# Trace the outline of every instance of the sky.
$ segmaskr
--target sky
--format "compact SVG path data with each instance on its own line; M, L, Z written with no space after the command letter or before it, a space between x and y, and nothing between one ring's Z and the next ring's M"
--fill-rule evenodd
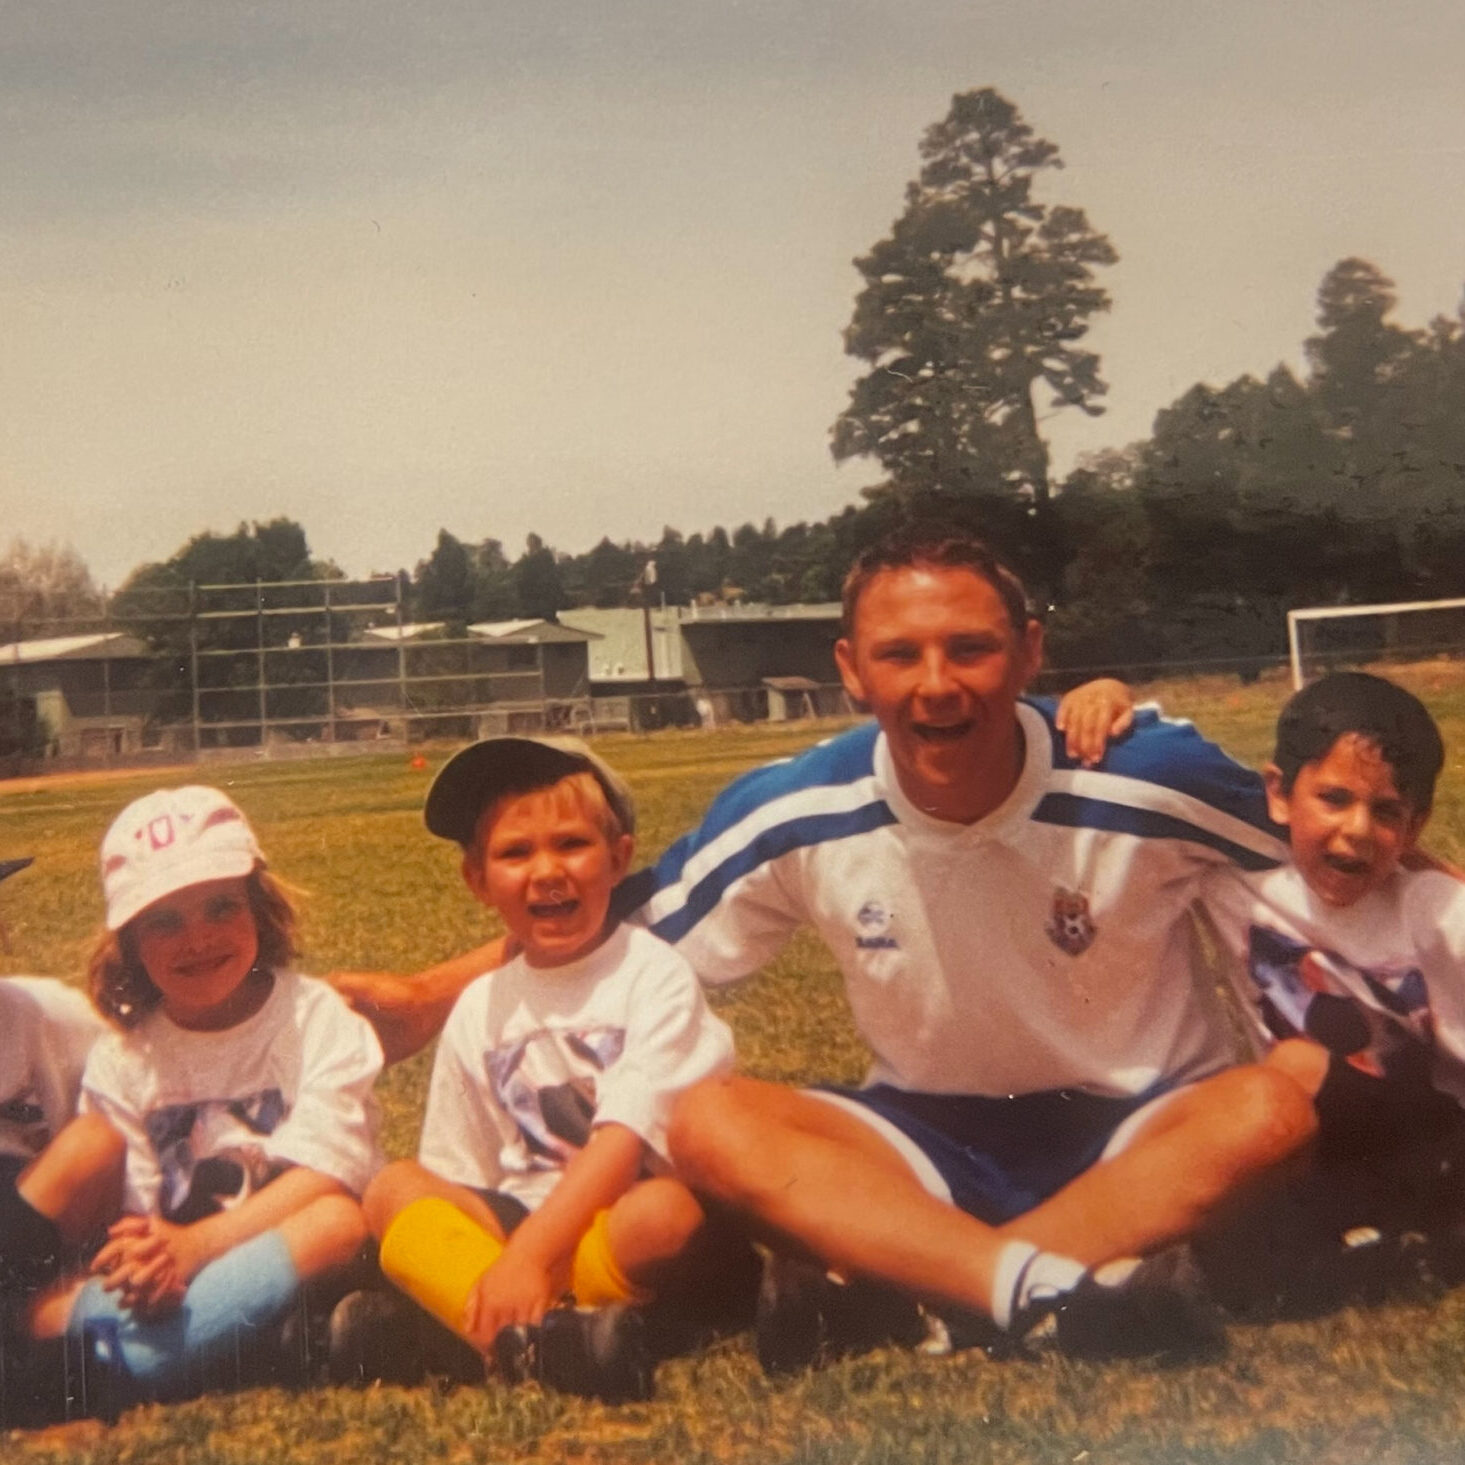
M833 463L827 437L859 369L841 346L860 279L851 262L887 233L919 164L918 141L958 91L996 86L1067 165L1042 184L1043 201L1081 205L1121 255L1101 276L1114 304L1090 335L1110 387L1105 417L1057 413L1044 424L1060 472L1083 452L1147 436L1155 414L1191 385L1302 362L1319 280L1343 256L1370 258L1396 281L1404 325L1457 310L1465 278L1465 156L1458 72L1465 22L1459 0L1233 0L1209 7L1162 0L274 0L10 0L0 10L0 538L70 544L109 587L200 533L285 514L305 524L314 553L357 575L415 565L445 528L469 542L494 536L515 556L531 531L561 550L738 524L826 519L881 476L872 462Z

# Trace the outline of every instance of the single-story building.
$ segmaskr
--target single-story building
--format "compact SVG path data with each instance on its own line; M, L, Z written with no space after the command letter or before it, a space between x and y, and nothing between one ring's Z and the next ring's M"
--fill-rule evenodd
M635 719L637 726L658 726L677 721L714 723L778 717L834 715L849 710L836 673L832 650L839 637L841 608L838 603L777 606L762 604L569 610L562 614L562 623L599 634L589 656L590 688L595 701L614 696L626 699L649 714ZM800 686L770 687L770 680L798 679Z
M0 647L0 681L15 697L32 702L44 727L49 757L96 759L134 754L158 745L161 732L152 727L155 694L148 685L148 673L154 658L143 640L123 632L109 631L14 642Z

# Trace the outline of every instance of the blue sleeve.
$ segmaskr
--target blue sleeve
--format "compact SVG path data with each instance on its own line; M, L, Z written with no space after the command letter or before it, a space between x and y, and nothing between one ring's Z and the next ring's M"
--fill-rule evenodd
M673 944L718 904L731 887L796 848L858 833L894 818L884 800L863 797L853 802L841 796L851 785L871 776L878 725L868 722L787 760L757 768L737 778L717 796L699 826L673 843L655 863L624 880L616 892L615 913L621 917L632 915L661 893L680 887L674 909L664 912L651 928Z
M1269 868L1285 857L1286 830L1270 821L1261 777L1200 735L1189 721L1166 719L1154 705L1137 708L1131 732L1111 744L1097 769L1087 770L1067 755L1051 701L1032 702L1048 724L1052 745L1055 790L1044 797L1034 818L1047 822L1127 832L1146 837L1179 838L1211 848L1246 869Z

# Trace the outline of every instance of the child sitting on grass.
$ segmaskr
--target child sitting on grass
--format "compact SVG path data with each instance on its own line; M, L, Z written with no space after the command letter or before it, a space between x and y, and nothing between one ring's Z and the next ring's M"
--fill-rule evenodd
M1205 903L1234 957L1238 986L1256 1048L1313 1096L1319 1123L1314 1165L1304 1184L1289 1191L1284 1228L1315 1239L1317 1281L1347 1240L1394 1238L1414 1231L1442 1235L1465 1216L1465 905L1465 884L1440 870L1402 868L1429 816L1444 754L1440 733L1425 707L1404 689L1370 674L1344 673L1323 677L1294 696L1280 713L1274 758L1264 771L1270 815L1288 830L1291 863L1255 875L1221 872L1206 886ZM1298 1293L1295 1276L1279 1290Z
M122 1143L114 1131L97 1115L75 1118L84 1062L104 1025L82 993L54 979L18 976L0 979L0 1186L0 1307L5 1323L39 1286L54 1280L68 1251L75 1249L114 1214L120 1185ZM92 1196L73 1195L66 1178L79 1167L113 1177ZM0 861L0 881L30 865L30 859ZM12 1416L16 1400L0 1401L0 1421ZM0 1336L0 1348L14 1346L9 1336Z
M388 1278L511 1379L529 1374L555 1387L609 1399L644 1397L650 1390L651 1358L636 1305L687 1271L705 1219L691 1192L667 1172L666 1131L672 1100L687 1086L732 1067L732 1035L709 1010L690 965L662 941L611 916L611 896L633 857L634 812L628 788L609 767L578 740L501 737L480 742L456 754L435 779L424 809L429 830L462 846L462 876L478 900L498 911L519 954L463 991L444 1030L433 1071L418 1160L389 1165L369 1187L364 1206Z
M34 1338L67 1340L80 1361L81 1409L99 1413L142 1400L177 1398L248 1378L250 1360L270 1368L283 1321L304 1282L351 1261L367 1236L357 1197L376 1167L375 1114L370 1092L382 1062L376 1035L326 985L294 973L294 913L239 808L215 788L160 790L127 806L108 830L100 850L107 926L89 967L92 1000L116 1029L96 1042L86 1065L80 1107L110 1124L127 1145L121 1213L93 1261L90 1276L40 1299L29 1318ZM91 1194L107 1177L81 1166L68 1179L73 1195ZM40 1366L55 1369L58 1360L39 1350Z

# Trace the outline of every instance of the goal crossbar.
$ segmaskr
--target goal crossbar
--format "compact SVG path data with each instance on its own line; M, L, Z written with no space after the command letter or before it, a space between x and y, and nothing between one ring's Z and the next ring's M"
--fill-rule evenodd
M1298 627L1301 622L1337 618L1436 610L1465 607L1465 597L1439 600L1300 608L1287 611L1288 644L1293 691L1300 691L1303 685L1300 641Z

